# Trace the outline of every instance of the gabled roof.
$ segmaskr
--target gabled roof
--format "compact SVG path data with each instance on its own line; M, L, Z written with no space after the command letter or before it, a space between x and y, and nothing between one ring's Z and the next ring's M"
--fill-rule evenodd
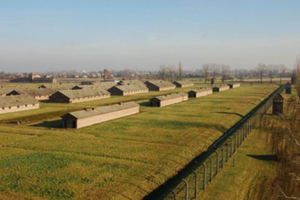
M0 90L0 95L1 95L7 94L11 92L16 88L8 87L1 87Z
M132 84L128 84L130 85L118 85L113 87L120 89L118 90L120 90L124 92L133 91L144 90L148 90L148 88L146 86L137 84L138 85Z
M38 87L41 88L53 89L57 91L61 90L65 90L70 89L76 85L77 84L69 83L61 83L56 84L44 84Z
M0 107L16 106L20 105L31 104L37 104L40 102L38 101L32 97L28 95L16 95L14 96L10 96L0 97Z
M274 96L273 100L284 100L284 99L280 93L278 93Z
M228 87L228 85L221 85L217 86L214 86L214 88L217 88Z
M65 96L71 99L78 98L89 97L100 96L107 95L111 94L107 91L102 89L85 89L83 90L64 90L56 92L55 94L58 93L60 93Z
M198 92L208 91L212 91L212 88L197 88L199 89L194 89L189 92L191 92L192 91L197 93Z
M182 80L180 81L174 81L174 83L177 83L181 85L185 85L194 84L193 82L186 80Z
M13 92L14 91L20 94L20 95L22 94L26 94L34 97L39 96L49 96L53 94L54 92L55 94L55 90L51 89L44 88L46 89L16 89L9 93L9 94Z
M176 93L168 94L160 96L158 96L154 98L151 99L166 100L167 100L179 97L187 96L189 94L185 93L181 92L182 93Z
M147 83L147 82L151 84L156 85L158 87L170 87L175 86L173 83L164 81L162 80L153 80L152 81L148 81L144 82Z
M62 118L66 117L66 116L70 115L78 119L94 116L117 111L135 107L139 107L139 104L136 103L132 101L133 102L128 102L122 103L106 106L99 107L95 108L86 109L78 111L71 112L66 115L62 116Z

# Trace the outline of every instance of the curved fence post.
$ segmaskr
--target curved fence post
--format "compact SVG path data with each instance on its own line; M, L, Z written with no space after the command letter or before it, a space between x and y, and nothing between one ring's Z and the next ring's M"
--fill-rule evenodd
M174 200L177 200L177 195L175 191L174 190L170 191L172 192L174 196Z

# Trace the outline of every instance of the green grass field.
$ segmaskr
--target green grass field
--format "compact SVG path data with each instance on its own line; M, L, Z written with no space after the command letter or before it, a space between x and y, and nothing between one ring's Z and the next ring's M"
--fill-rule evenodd
M242 87L161 108L153 108L147 106L149 98L164 93L152 92L125 97L114 97L110 99L72 104L56 104L45 102L41 103L41 109L16 113L0 115L0 199L135 199L141 199L176 173L188 163L191 159L205 151L208 146L279 86L273 85L243 85ZM60 124L59 117L69 111L81 109L85 107L93 107L128 100L135 100L141 104L140 113L132 116L76 130L58 128ZM23 120L27 123L19 125L10 122ZM187 91L191 88L163 92Z
M280 118L280 117L272 114L272 110L270 109L267 114L263 117L261 125L258 125L250 134L234 156L235 161L235 165L233 168L233 158L226 164L224 169L218 175L208 187L206 191L201 191L199 194L199 199L220 200L227 200L229 199L234 200L247 199L248 196L251 199L273 199L271 196L267 197L265 193L272 185L272 181L280 168L280 163L274 157L274 151L272 148L272 132L287 129L282 125L284 124ZM285 99L284 104L284 114L287 119L294 117L293 106L288 105L292 98L296 96L295 88L293 88L293 94L282 94ZM265 189L264 193L261 191Z

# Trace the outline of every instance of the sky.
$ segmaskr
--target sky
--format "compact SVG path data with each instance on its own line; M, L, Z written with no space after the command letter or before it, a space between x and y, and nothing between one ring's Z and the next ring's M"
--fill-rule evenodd
M105 68L112 70L130 69L135 70L158 70L160 65L177 66L182 61L183 70L192 70L201 69L203 64L210 63L225 64L231 66L231 69L247 69L254 68L258 63L271 64L283 64L291 69L300 53L300 0L105 0L0 0L0 71L13 72L40 72L66 70L74 70L101 71Z

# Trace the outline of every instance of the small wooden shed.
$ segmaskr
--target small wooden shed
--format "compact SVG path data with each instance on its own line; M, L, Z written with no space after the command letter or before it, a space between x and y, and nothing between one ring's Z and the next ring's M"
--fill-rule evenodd
M213 92L212 88L200 88L198 89L189 91L188 93L189 97L193 97L196 98L208 95L208 94L212 94Z
M285 85L285 93L287 94L291 94L291 83L289 82L288 81Z
M162 107L173 104L185 101L189 100L188 99L188 95L189 94L181 92L183 93L178 93L168 94L156 97L149 100L150 101L150 105L156 107Z
M94 108L87 108L83 110L79 111L71 112L61 117L63 122L63 128L74 128L78 129L84 127L96 124L115 119L139 113L139 104L138 104L134 102L125 102L127 103L122 103Z
M273 108L272 113L276 115L281 114L283 114L283 103L284 99L280 93L278 93L274 96L273 101Z

